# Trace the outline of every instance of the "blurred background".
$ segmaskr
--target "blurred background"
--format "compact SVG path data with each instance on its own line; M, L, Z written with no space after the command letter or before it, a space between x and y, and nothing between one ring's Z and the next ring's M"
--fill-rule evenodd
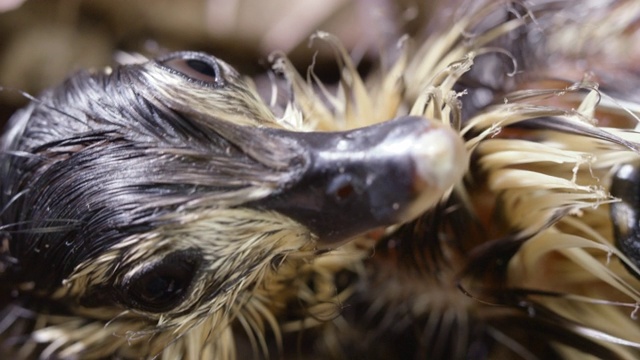
M315 60L315 70L326 82L336 81L338 74L330 48L315 43L310 45L309 38L316 30L327 31L339 37L357 60L363 72L369 70L380 47L395 41L403 34L416 32L429 13L430 1L408 0L186 0L179 1L167 0L141 1L114 0L0 0L0 88L0 121L4 123L14 111L25 104L26 100L17 90L36 95L44 88L53 86L78 69L87 68L99 68L117 63L132 53L153 56L176 50L194 50L208 52L228 62L245 74L253 76L263 73L269 68L268 56L275 51L286 53L302 72Z

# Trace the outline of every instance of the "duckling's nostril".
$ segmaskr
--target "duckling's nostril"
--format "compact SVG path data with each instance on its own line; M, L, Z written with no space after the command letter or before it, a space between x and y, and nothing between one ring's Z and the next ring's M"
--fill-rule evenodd
M340 174L331 181L327 187L327 195L332 197L338 202L342 202L346 201L351 198L357 193L356 188L353 183L353 179L349 175L345 174Z
M354 189L352 185L350 184L344 184L334 192L337 199L341 200L345 200L349 197L354 193Z

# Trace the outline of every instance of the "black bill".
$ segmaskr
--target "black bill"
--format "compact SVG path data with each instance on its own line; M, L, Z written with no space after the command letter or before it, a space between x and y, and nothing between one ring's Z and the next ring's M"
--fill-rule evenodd
M311 132L305 133L274 130L276 136L292 137L305 149L308 156L308 164L301 177L278 192L255 203L257 207L276 211L286 215L307 226L318 237L320 246L335 246L351 237L379 227L405 222L413 219L436 203L453 184L460 180L467 167L468 159L463 141L455 131L439 123L432 122L424 118L407 116L372 126L344 132Z

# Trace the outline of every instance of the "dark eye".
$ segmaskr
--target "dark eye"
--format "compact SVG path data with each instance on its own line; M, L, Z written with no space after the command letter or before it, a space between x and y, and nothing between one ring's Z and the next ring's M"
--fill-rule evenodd
M214 57L205 57L204 55L184 54L179 56L173 57L166 60L159 61L160 64L171 71L181 74L187 77L188 79L219 87L224 85L224 81L221 75L219 65Z
M637 266L640 266L640 163L624 164L613 177L610 191L612 195L621 201L617 202L611 204L610 208L616 246ZM636 277L640 277L635 271L631 271Z
M185 299L199 266L201 258L197 251L186 250L169 254L162 259L147 266L125 280L121 296L124 303L138 309L151 312L163 312L175 307Z

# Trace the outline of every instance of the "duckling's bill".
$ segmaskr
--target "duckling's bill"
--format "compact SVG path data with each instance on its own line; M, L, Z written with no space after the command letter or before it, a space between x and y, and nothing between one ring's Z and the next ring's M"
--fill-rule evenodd
M343 132L293 132L274 130L274 135L294 138L305 150L307 164L301 175L274 194L255 203L256 207L280 212L305 225L318 237L319 247L333 247L355 236L376 228L410 221L437 203L456 182L460 181L467 166L468 158L463 141L457 132L442 124L420 117L407 116L367 127Z

